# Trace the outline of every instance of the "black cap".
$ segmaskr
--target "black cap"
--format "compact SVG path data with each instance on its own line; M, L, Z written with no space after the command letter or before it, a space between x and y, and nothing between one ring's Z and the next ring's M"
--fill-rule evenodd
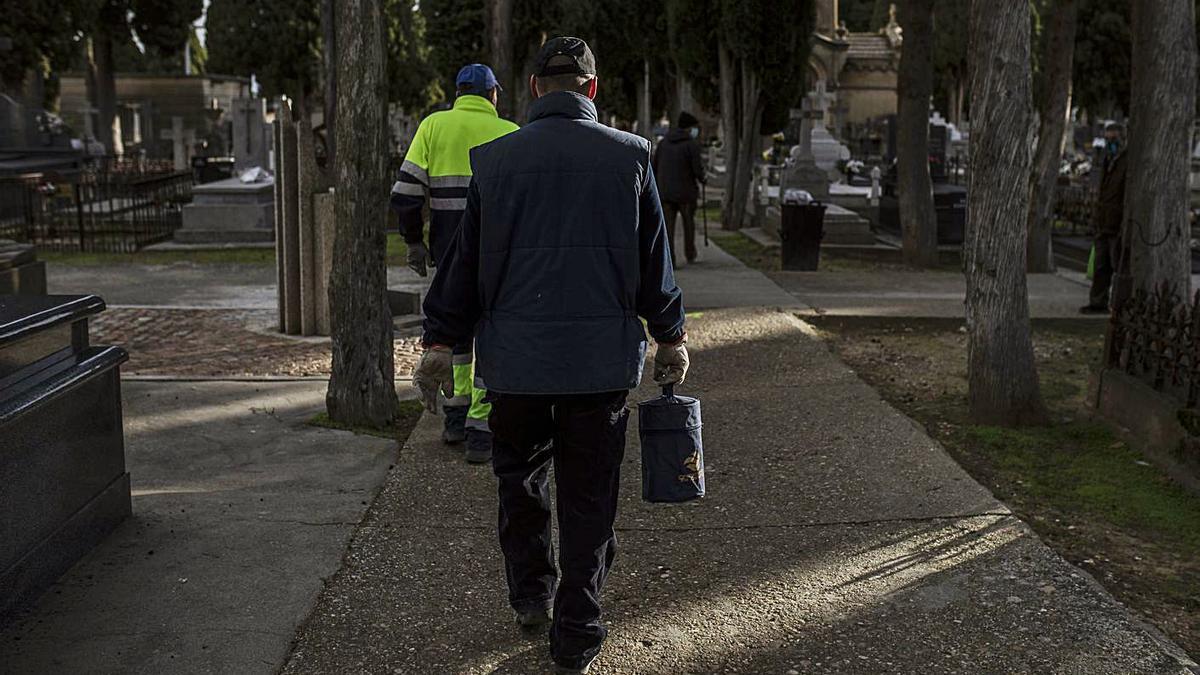
M677 119L677 127L682 128L689 128L698 126L699 122L697 118L691 114L682 110Z
M584 40L574 37L555 37L544 43L539 51L534 64L534 75L541 77L567 74L586 75L596 75L596 65L594 55ZM557 58L558 63L550 65L550 61L556 57L566 57L570 60Z

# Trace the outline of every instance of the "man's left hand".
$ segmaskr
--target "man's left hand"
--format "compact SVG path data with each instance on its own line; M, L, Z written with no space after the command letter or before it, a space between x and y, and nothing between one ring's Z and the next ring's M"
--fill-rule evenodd
M453 396L453 377L452 352L450 348L442 345L431 345L426 349L414 370L413 377L413 385L419 390L421 398L427 410L432 413L437 413L438 392L445 392L447 397Z

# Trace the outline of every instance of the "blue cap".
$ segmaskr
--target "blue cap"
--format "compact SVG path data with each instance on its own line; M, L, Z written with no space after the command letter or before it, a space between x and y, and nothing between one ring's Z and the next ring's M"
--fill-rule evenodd
M465 66L460 70L456 78L456 85L461 93L482 95L494 88L500 87L492 70L487 65L475 63Z

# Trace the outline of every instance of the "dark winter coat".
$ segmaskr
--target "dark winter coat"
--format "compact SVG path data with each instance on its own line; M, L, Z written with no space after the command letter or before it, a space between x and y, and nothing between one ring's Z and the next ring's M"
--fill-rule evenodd
M675 342L683 335L684 315L681 293L674 280L662 210L652 172L648 141L598 123L595 107L586 96L558 91L537 99L530 107L529 122L521 130L471 150L473 176L460 229L438 270L424 304L426 343L455 345L476 336L476 371L489 391L518 394L581 394L631 389L639 384L646 348L646 329L658 342Z
M1121 151L1114 157L1106 157L1103 164L1102 175L1095 208L1095 224L1097 232L1102 235L1116 235L1121 233L1125 196L1126 174L1126 152Z
M688 129L675 128L671 130L659 145L654 155L654 171L657 178L659 194L662 201L679 204L695 204L699 195L699 183L704 181L705 175L700 146L698 142L690 136Z

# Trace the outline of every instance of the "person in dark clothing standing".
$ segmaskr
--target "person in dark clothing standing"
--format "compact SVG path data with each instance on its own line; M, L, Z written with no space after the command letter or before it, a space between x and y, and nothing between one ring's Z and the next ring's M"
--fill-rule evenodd
M450 346L476 337L477 371L489 393L494 444L493 469L499 484L499 535L511 603L521 627L531 630L550 623L551 656L561 671L586 673L606 637L599 597L615 553L614 523L628 414L625 397L641 380L648 334L657 342L653 377L658 384L682 383L688 367L682 298L673 276L664 221L646 140L602 125L592 100L597 91L595 57L579 38L553 38L541 47L530 83L534 99L523 129L471 150L472 178L460 227L438 269L424 304L424 353L413 376L428 409L436 408L437 392L452 381ZM553 462L560 530L557 573L554 562L548 477Z
M698 140L699 121L688 112L681 112L676 125L660 143L655 153L653 163L672 249L671 255L672 263L677 263L674 251L676 213L683 219L685 256L689 264L695 262L697 255L695 240L695 215L699 189L698 184L705 182L705 173Z
M1123 255L1123 215L1125 198L1126 168L1123 126L1111 122L1105 129L1105 148L1103 152L1102 173L1094 212L1095 234L1095 261L1089 303L1080 309L1081 313L1108 313L1111 287Z

